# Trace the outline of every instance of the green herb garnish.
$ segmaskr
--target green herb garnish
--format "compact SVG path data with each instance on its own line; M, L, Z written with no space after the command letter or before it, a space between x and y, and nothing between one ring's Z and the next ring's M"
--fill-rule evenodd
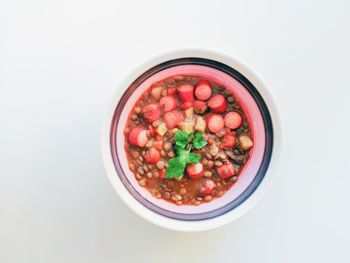
M185 169L187 165L191 163L196 164L198 163L201 157L200 155L191 152L192 144L190 144L190 140L194 132L188 134L186 131L178 130L174 137L176 144L176 151L177 157L173 158L168 161L169 166L166 170L165 178L179 178L183 174ZM193 138L193 144L194 148L199 149L206 145L208 143L202 140L202 133L196 132Z
M193 133L192 131L189 135L186 131L180 130L178 130L175 135L174 138L176 142L176 146L178 146L184 149L189 142Z
M199 149L206 145L207 145L207 141L202 140L202 133L197 132L197 133L194 134L193 140L193 144L196 149Z

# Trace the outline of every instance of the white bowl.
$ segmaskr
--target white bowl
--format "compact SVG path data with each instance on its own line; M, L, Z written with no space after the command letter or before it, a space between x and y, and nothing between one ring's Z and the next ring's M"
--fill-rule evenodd
M205 231L223 226L237 219L248 212L265 194L271 181L271 177L276 165L281 145L281 123L278 110L273 98L267 86L258 75L241 62L229 56L212 51L200 49L187 49L169 52L151 59L134 70L120 85L113 99L105 118L102 131L101 146L103 160L106 171L111 182L116 191L125 203L140 216L155 224L169 229L181 231ZM202 66L210 68L206 74L220 82L224 78L226 73L231 71L242 77L240 81L244 80L256 93L254 102L264 107L264 114L268 116L269 130L267 130L268 139L265 146L270 150L264 152L259 160L252 161L252 163L259 162L255 169L253 164L240 174L243 179L232 187L224 196L206 204L198 206L177 206L153 197L143 188L138 185L133 175L127 167L124 149L124 139L122 135L122 131L125 125L126 118L135 100L152 81L152 77L169 74L169 68L181 74L187 70L190 75L192 68L197 69ZM244 86L236 87L246 93L246 97L250 97L251 90L244 90ZM226 77L231 78L231 82L239 82L233 77ZM260 166L264 156L265 163ZM253 153L251 159L257 159ZM198 65L191 67L187 65ZM217 68L211 70L212 66ZM133 85L135 90L131 91Z

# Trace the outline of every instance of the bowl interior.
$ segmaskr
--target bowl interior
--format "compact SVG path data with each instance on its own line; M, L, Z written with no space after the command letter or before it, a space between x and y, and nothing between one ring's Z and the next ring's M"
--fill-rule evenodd
M270 161L273 136L270 116L267 108L261 96L250 82L235 70L217 62L205 59L201 60L191 59L188 58L184 60L176 60L158 65L143 74L130 85L122 97L116 109L111 127L111 147L114 163L118 174L123 183L130 193L141 203L155 212L173 218L185 220L194 220L207 219L217 216L230 210L237 206L247 198L254 191L261 181L264 176ZM243 109L251 125L252 136L254 145L250 152L250 157L240 174L237 181L223 196L212 201L198 206L187 205L179 206L161 199L157 199L150 194L147 190L139 185L134 175L129 169L124 147L125 140L123 132L130 112L138 99L153 83L166 79L176 75L188 75L199 76L217 83L224 86L231 91L240 102Z

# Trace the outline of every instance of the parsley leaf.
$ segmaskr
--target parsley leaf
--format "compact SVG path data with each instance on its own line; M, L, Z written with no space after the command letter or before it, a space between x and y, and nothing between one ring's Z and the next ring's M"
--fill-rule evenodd
M190 163L196 164L200 162L199 161L201 157L200 155L193 153L189 153L188 160L189 164Z
M188 150L184 149L185 148L176 147L176 155L179 156L186 156L188 154Z
M193 133L189 134L185 131L178 130L174 137L176 144L176 151L177 157L170 159L168 162L169 165L166 170L165 178L178 178L182 176L187 165L191 163L196 164L198 163L201 157L199 154L191 153L192 144L189 145L188 150L186 150L186 146L188 145ZM197 149L201 148L208 143L206 141L202 141L202 134L197 132L194 137L194 141L193 146ZM195 141L197 145L196 148ZM195 140L196 137L196 142Z
M208 144L207 143L207 142L203 140L202 139L202 133L196 132L194 135L193 140L193 144L196 149L199 149Z
M175 135L174 138L176 142L176 145L183 148L184 149L189 142L191 137L193 133L191 132L189 135L186 131L180 130L178 130Z
M181 177L184 171L189 158L189 151L187 151L187 150L177 146L176 149L176 151L177 157L173 158L168 161L169 166L166 170L165 178L177 178Z
M178 157L170 159L168 163L169 165L169 166L166 170L165 178L179 178L183 173L185 169L186 164L178 155Z

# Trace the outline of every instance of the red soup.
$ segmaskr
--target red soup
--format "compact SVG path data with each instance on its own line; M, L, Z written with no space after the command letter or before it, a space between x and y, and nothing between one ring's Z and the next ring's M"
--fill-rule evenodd
M249 152L253 144L249 122L242 109L239 102L228 89L222 86L196 76L176 76L153 84L139 99L135 104L130 114L124 131L125 137L125 149L130 170L134 173L140 185L145 188L154 196L179 205L199 205L204 202L208 202L223 195L237 180L243 167L249 158Z

